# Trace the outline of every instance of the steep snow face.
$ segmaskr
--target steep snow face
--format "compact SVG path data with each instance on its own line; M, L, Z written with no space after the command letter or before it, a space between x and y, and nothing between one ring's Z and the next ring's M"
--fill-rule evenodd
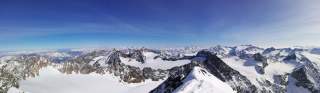
M291 83L295 81L292 79L286 80L287 75L288 75L294 71L294 69L298 68L305 65L306 63L310 62L314 63L315 70L308 70L311 74L312 75L306 74L311 77L307 79L314 84L315 89L319 89L318 88L317 82L313 82L318 80L317 75L312 74L317 72L316 68L319 68L320 59L320 55L313 53L312 52L305 49L296 49L289 48L275 49L270 48L263 51L264 52L259 51L253 52L251 53L262 53L262 56L266 57L267 61L266 62L267 65L263 68L264 72L265 73L258 73L256 67L255 69L256 64L259 64L259 62L254 60L252 60L252 56L250 56L250 52L246 52L240 53L241 55L234 55L222 57L222 60L229 65L229 66L238 71L243 75L245 76L260 89L265 89L273 91L285 91L283 90L292 91L288 93L296 93L295 90L296 89L302 89L294 84ZM279 78L277 77L282 76L284 76L279 80L287 82L285 81L291 82L287 87L286 83L281 83L277 82ZM238 48L236 47L235 51L241 51L248 50L244 47L245 48ZM264 85L269 83L268 82L273 85L271 87L267 86ZM245 57L241 57L243 54L247 56ZM285 87L291 88L295 88L295 89L288 89ZM278 88L280 87L281 89Z
M297 67L296 65L292 64L277 62L273 62L275 63L271 63L265 68L266 72L265 77L268 76L279 75L283 75L287 73L291 73L295 67ZM279 69L280 68L282 69Z
M107 63L108 57L106 56L99 56L97 57L93 58L95 59L91 59L93 60L88 63L91 65L99 65L103 67L107 66L106 61Z
M229 85L215 77L215 76L211 74L206 70L199 67L194 67L194 68L183 81L183 84L174 91L174 93L235 93L231 87Z
M263 82L266 80L271 81L271 82L275 81L274 78L275 75L284 75L293 71L293 69L297 67L297 65L295 64L288 63L275 61L275 62L269 60L268 64L264 69L264 74L258 73L257 69L255 68L257 64L261 63L262 62L258 62L252 59L242 59L236 56L231 56L233 57L228 57L222 58L223 61L232 68L239 72L243 75L247 77L250 81L252 83L258 87L260 89L262 89L261 82ZM282 69L279 69L280 68Z
M301 54L305 56L307 58L312 62L316 63L316 66L317 64L320 68L320 55L312 53L306 52L302 52Z
M262 77L261 74L257 73L257 71L255 69L254 65L253 65L255 61L249 60L250 61L242 59L241 59L237 57L229 57L228 58L224 58L220 59L222 60L228 65L232 68L238 71L243 75L247 77L253 84L257 85L259 83L255 80L259 77Z
M119 82L119 78L115 77L112 75L107 74L103 75L93 73L89 74L63 74L53 67L49 66L40 70L39 76L34 78L28 78L25 80L20 81L20 89L27 92L34 93L126 93L130 92L137 93L146 93L159 85L162 81L150 81L148 80L142 83L128 84L123 82Z
M107 62L109 61L111 56L114 52L112 51L104 51L103 53L96 57L92 58L90 62L87 64L95 66L104 67L108 66Z
M307 58L308 58L304 65L300 67L295 69L295 71L290 75L297 80L296 86L301 86L308 89L309 90L313 93L319 93L320 83L320 70L319 61L319 57L320 56L309 53L301 53Z
M190 60L182 60L172 61L162 60L161 58L157 58L155 57L159 55L158 54L151 52L143 52L143 54L146 58L145 63L143 63L139 62L134 59L128 58L120 57L122 63L124 63L124 64L133 66L141 68L141 69L146 67L150 67L154 69L169 69L176 66L179 66L187 64L191 62Z

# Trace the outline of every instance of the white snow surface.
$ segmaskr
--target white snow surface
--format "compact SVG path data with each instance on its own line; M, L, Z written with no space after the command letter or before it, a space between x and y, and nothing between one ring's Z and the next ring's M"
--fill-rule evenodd
M7 93L26 93L26 92L23 91L18 89L18 88L14 87L9 88L9 90L7 91ZM28 93L28 92L27 93Z
M195 67L189 74L186 78L186 79L183 80L184 84L183 84L174 91L174 93L235 93L235 92L229 85L215 77L215 76L211 74L207 71L206 70L201 68L202 67Z
M97 56L99 57L95 57L94 59L91 59L93 60L88 63L91 65L92 65L98 62L98 64L100 64L102 66L107 66L107 64L105 62L108 60L108 56Z
M179 66L187 64L191 62L190 60L185 60L169 61L163 60L160 58L154 59L158 54L151 52L143 52L143 55L147 57L146 58L145 63L143 63L139 62L134 59L127 58L121 57L120 58L121 62L125 64L141 68L141 69L146 67L150 67L154 69L169 69L176 66Z
M221 59L232 68L238 71L243 75L247 77L254 85L259 85L257 79L265 79L270 81L274 81L273 78L274 75L283 75L287 73L291 73L296 66L295 64L286 63L282 62L269 62L267 67L265 69L265 74L259 74L256 70L254 65L258 63L252 59L248 59L248 60L241 59L237 57L226 57Z
M164 81L154 81L148 80L142 83L129 84L123 82L119 82L119 78L113 76L108 74L102 75L93 73L89 74L64 74L59 72L58 70L51 66L50 66L40 70L39 76L34 78L29 78L25 80L20 81L20 89L27 92L34 93L146 93L158 86L159 84L163 82Z
M261 74L257 73L257 71L256 71L254 66L252 65L253 63L252 61L248 61L241 59L237 57L225 57L227 58L222 58L223 61L232 68L238 71L243 75L247 77L252 83L257 84L259 83L255 80L259 77L261 77Z
M307 58L312 62L317 63L315 64L319 66L320 64L320 55L314 54L307 52L302 52L301 54L303 55Z
M286 63L280 62L272 62L274 63L269 63L269 64L265 69L265 74L268 76L279 75L283 75L287 73L291 73L297 65L293 64Z

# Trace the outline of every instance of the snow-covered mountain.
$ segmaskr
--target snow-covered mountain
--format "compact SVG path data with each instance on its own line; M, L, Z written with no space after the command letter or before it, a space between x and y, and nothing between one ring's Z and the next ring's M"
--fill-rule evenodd
M117 93L137 92L141 93L145 92L158 93L169 93L173 92L182 93L190 93L194 92L199 93L260 93L320 93L320 57L319 48L305 48L301 47L295 48L262 48L251 45L229 46L217 46L204 49L197 47L190 47L175 49L146 49L148 48L122 49L76 50L64 50L32 52L10 53L1 52L0 61L0 93L6 92L13 93L22 92L39 93L43 92L52 93L59 93L82 92L77 89L85 87L86 90L91 90L99 93L107 91ZM50 85L42 78L54 80L58 85ZM89 83L84 80L90 80L98 83ZM40 90L34 87L40 87L45 89ZM115 87L113 88L103 88L105 87ZM101 82L110 82L110 84L106 83Z
M213 93L211 92L220 93L235 93L235 92L230 86L213 75L211 74L206 70L200 67L194 67L193 69L183 81L182 79L183 84L181 85L175 90L172 92L179 93Z

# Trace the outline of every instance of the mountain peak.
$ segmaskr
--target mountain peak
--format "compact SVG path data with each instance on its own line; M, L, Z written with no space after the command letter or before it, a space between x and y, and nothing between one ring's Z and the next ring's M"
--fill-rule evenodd
M178 93L214 93L235 93L231 87L229 85L215 77L215 76L211 74L206 70L200 67L194 67L193 69L183 81L184 83L173 92Z

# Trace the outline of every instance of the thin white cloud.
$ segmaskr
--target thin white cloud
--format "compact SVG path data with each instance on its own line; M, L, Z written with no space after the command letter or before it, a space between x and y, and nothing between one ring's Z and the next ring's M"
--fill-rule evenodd
M225 38L235 40L240 40L236 43L246 43L257 44L261 46L267 46L265 47L273 46L280 47L297 46L295 45L302 46L320 46L320 10L320 6L318 5L320 1L306 1L304 2L296 2L291 5L296 7L295 8L291 7L288 8L288 11L290 11L293 13L284 13L281 20L276 20L272 22L261 25L243 25L231 28L223 34Z

